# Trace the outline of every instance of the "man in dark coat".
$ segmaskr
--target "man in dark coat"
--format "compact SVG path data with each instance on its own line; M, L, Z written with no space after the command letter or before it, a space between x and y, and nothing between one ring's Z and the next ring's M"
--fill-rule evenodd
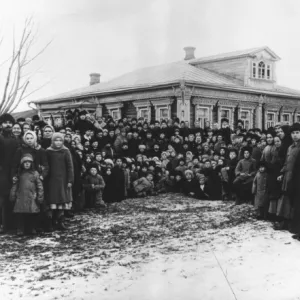
M300 123L294 123L291 128L291 135L293 143L288 149L286 160L284 166L282 170L283 174L283 181L282 188L283 192L287 194L290 200L291 205L292 217L292 231L296 234L292 237L300 241L300 202L299 198L300 192L300 134Z
M79 130L81 135L83 136L87 130L93 130L94 128L93 124L87 120L86 121L86 116L87 112L85 111L81 111L79 114L79 120L75 123L74 130Z
M12 205L9 199L9 195L12 185L12 180L11 171L12 163L14 156L19 144L16 138L12 134L12 127L15 122L14 118L9 114L4 114L0 116L0 124L2 127L2 132L0 135L0 234L6 231L13 226Z
M111 195L106 195L112 200L108 202L120 202L125 199L125 176L124 172L122 168L122 160L121 158L117 158L116 161L114 168L112 170L112 182L114 182L115 186L114 190L112 191Z

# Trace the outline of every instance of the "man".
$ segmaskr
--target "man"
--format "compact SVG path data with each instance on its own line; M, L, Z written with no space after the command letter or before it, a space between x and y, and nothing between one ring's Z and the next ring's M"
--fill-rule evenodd
M251 148L249 147L244 147L243 152L243 159L239 161L236 167L235 172L236 178L233 183L233 187L237 197L236 200L236 204L240 204L247 201L252 200L251 197L251 193L252 185L256 171L256 161L252 158L251 157Z
M290 219L292 219L291 229L296 234L292 237L300 241L300 203L299 199L300 191L300 129L300 123L294 123L291 127L290 131L293 143L288 149L285 162L281 172L283 175L279 176L277 180L282 181L282 191L284 196L282 202L283 203L279 203L279 208L277 213L284 218L283 225L282 227L287 227L288 221Z
M19 144L17 140L12 134L12 128L15 122L14 118L9 114L6 113L0 116L0 125L2 128L2 132L0 135L0 233L6 232L12 225L12 205L9 199L9 195L12 185L11 169L14 156Z

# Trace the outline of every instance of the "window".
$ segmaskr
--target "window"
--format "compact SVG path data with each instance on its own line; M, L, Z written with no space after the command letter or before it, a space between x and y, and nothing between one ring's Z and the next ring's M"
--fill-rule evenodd
M253 63L252 76L254 79L256 76L256 63Z
M244 127L246 130L249 130L251 126L251 114L249 110L241 110L240 113L240 119L243 121Z
M258 65L258 78L265 78L265 66L264 62L261 61Z
M120 111L119 109L113 109L115 110L111 110L111 115L114 120L119 120L121 118Z
M299 113L296 117L296 122L299 123L300 123L300 115Z
M165 107L156 107L156 120L162 121L163 120L168 120L169 118L169 109L166 105Z
M227 118L229 121L230 117L230 110L228 109L222 109L221 112L221 118Z
M267 65L267 79L270 80L271 78L270 65Z
M202 128L206 127L205 126L205 124L208 120L209 122L209 108L207 107L198 107L196 111L196 120L199 121L201 129Z
M267 113L267 128L272 127L276 126L275 125L275 113Z
M289 113L285 113L283 114L282 115L282 123L283 121L285 125L290 125L290 118L291 120L290 115Z
M149 121L150 119L149 109L147 108L142 108L138 110L138 117L144 118L145 121Z

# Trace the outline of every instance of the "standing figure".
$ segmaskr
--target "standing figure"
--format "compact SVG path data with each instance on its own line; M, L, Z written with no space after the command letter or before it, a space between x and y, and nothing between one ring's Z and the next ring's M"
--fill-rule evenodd
M13 206L9 200L9 194L12 186L12 182L11 169L14 156L17 149L19 145L19 141L13 136L12 132L12 128L15 121L13 117L9 114L4 114L0 116L0 124L2 127L2 131L0 135L0 234L6 232L8 229L13 227L13 217L12 212Z
M40 211L40 205L43 203L44 195L43 185L40 179L40 176L38 172L34 170L33 163L33 158L30 154L26 154L21 158L18 177L18 181L14 184L11 190L10 199L14 205L13 211L16 215L17 231L17 235L23 235L26 231L31 234L35 234L36 232L35 228L38 214Z
M72 206L72 186L74 179L74 173L72 159L69 149L64 146L64 136L60 133L54 133L52 137L52 145L46 150L49 164L49 174L46 179L45 186L46 184L46 203L48 207L47 215L48 221L48 231L52 230L52 223L55 217L58 222L59 229L63 230L67 229L64 223L64 210L70 210ZM53 216L55 212L57 216Z

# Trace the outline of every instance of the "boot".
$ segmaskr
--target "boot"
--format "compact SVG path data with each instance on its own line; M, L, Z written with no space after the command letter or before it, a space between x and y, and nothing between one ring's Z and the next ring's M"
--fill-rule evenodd
M65 224L64 222L64 218L62 215L60 218L59 216L58 223L58 229L64 231L68 229Z
M45 231L48 232L52 232L54 231L52 222L52 218L51 216L47 216L46 219L45 224L46 222Z
M67 218L74 218L74 213L72 211L68 210L67 209L64 213L64 216Z

